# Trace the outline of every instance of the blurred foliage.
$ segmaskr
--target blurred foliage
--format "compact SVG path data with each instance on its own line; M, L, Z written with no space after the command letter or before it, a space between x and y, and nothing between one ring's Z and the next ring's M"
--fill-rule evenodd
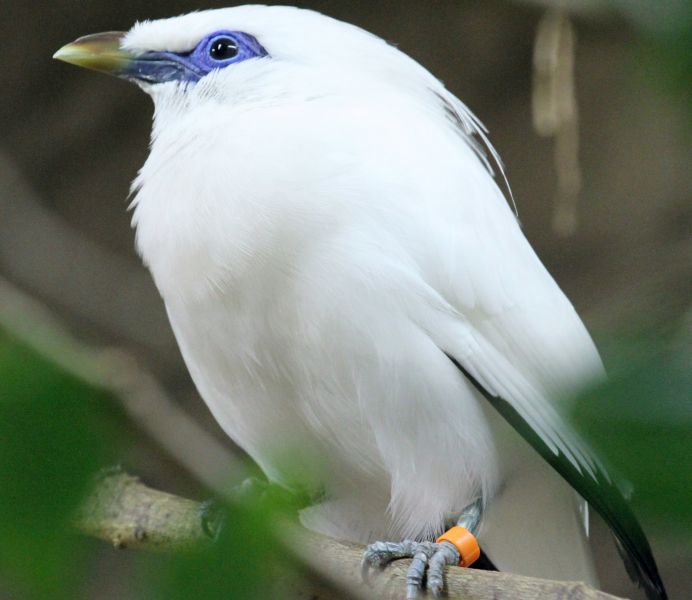
M590 441L601 456L633 485L632 503L641 515L656 522L668 534L678 535L683 539L692 533L692 376L692 329L688 321L678 327L618 337L602 348L609 368L609 381L585 393L578 401L574 417L577 426Z
M688 108L692 105L692 2L688 9L688 13L682 21L675 27L651 37L649 43L653 55L650 62L651 70L656 69L660 72L662 81L675 95L679 95Z
M0 332L0 574L28 598L72 598L85 564L86 542L75 535L71 528L71 517L86 492L94 475L100 468L113 462L118 454L120 431L120 416L104 392L75 379L7 334Z
M692 2L688 0L608 0L616 7L634 24L639 33L642 44L638 53L637 68L644 67L642 71L650 82L672 97L678 97L688 108L692 106ZM689 120L688 125L692 125L692 111L688 111Z
M125 446L123 436L132 426L119 408L119 402L103 391L75 378L10 335L0 331L0 586L8 586L9 596L18 599L75 599L93 567L92 555L95 542L77 535L71 524L72 517L101 470L117 462ZM154 556L136 552L137 576L131 580L132 596L149 600L154 598L210 600L273 597L268 588L271 574L281 567L272 525L277 518L296 514L296 498L271 486L232 509L218 505L228 513L215 545L177 554Z
M289 572L299 571L297 564L287 563L287 554L278 543L273 527L281 517L291 513L291 498L282 494L263 493L230 507L221 503L214 509L224 514L215 544L173 554L140 556L138 575L133 593L142 599L181 600L212 600L268 598L289 596L274 589L274 581L278 572L282 572L281 581L285 582Z

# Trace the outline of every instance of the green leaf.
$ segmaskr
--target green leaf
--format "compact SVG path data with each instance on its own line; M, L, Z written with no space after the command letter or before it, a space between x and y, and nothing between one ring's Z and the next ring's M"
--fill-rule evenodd
M633 505L642 513L654 519L669 532L685 536L692 533L692 477L692 338L688 331L674 333L660 333L621 339L610 347L611 366L607 383L589 391L580 398L574 415L576 425L610 464L633 484Z
M85 557L86 541L73 534L71 519L98 470L114 462L117 452L117 424L121 416L114 401L104 392L73 377L6 333L0 331L0 575L27 598L71 598L87 561Z

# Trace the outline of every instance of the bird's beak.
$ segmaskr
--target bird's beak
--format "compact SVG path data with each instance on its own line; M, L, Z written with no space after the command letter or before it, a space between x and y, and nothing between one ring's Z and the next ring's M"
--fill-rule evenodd
M105 32L82 37L63 47L54 54L53 58L82 67L110 74L142 85L162 83L171 81L186 82L198 81L204 74L193 62L187 59L186 55L157 51L130 52L122 48L121 44L125 36L125 32Z
M86 68L118 76L127 71L129 67L135 59L134 55L121 48L121 42L124 36L124 32L117 32L113 31L84 36L79 38L73 42L62 47L52 56L55 59Z

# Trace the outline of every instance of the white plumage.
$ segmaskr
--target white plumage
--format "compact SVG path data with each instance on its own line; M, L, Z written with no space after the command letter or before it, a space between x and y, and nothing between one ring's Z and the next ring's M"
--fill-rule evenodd
M552 404L580 382L603 376L599 357L580 319L530 247L471 134L483 134L471 113L422 67L392 46L357 28L311 12L289 8L251 6L195 13L173 19L137 24L124 40L130 51L189 51L208 33L221 29L246 32L259 39L272 59L251 60L211 73L192 87L172 82L148 87L156 106L151 152L133 187L137 246L162 295L181 351L198 389L221 426L277 482L325 487L327 501L304 512L304 523L322 532L362 542L378 539L433 538L454 514L481 496L488 505L480 540L499 567L546 576L594 580L573 492L500 419L450 361L451 355L488 389L508 399L554 451L560 450L581 469L589 469L590 461L563 427Z

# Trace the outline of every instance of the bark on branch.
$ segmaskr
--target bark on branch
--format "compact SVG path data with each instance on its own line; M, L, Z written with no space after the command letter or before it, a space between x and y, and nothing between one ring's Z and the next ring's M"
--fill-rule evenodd
M101 479L77 516L76 525L83 533L105 540L120 548L138 548L155 551L170 551L196 544L210 544L210 539L203 531L199 503L146 487L136 478L124 473L116 473ZM300 558L325 579L350 592L355 597L399 600L405 597L407 560L394 561L382 574L373 577L368 588L360 581L360 563L363 546L335 540L293 528L289 534ZM450 568L447 572L447 598L462 600L546 600L568 598L572 600L619 600L615 597L591 588L582 583L544 580L506 573L496 573L470 569ZM332 600L338 597L327 586L319 585L300 596L317 600Z

